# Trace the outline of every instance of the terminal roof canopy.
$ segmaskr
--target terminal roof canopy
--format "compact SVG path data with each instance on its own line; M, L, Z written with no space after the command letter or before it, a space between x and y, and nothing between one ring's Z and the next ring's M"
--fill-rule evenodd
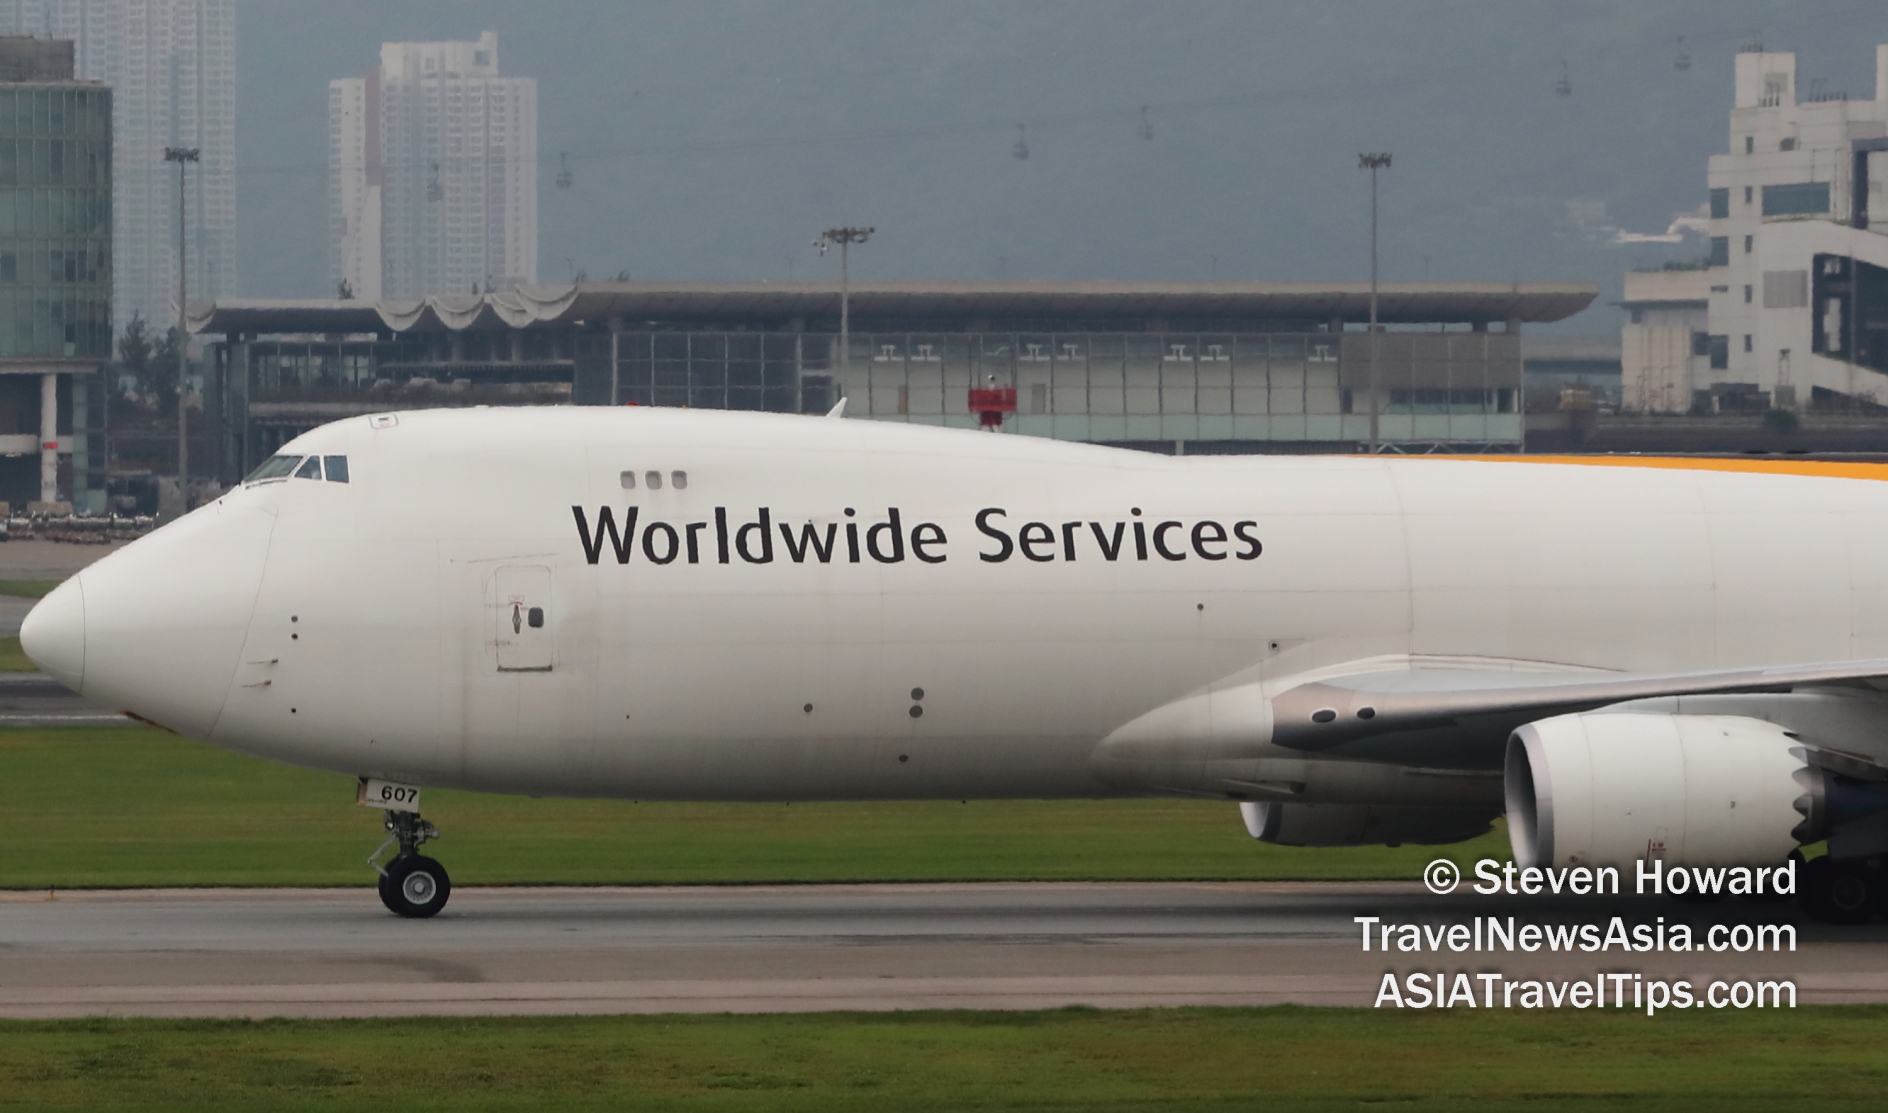
M529 287L499 293L371 302L344 300L238 300L191 304L188 319L191 332L258 335L435 331L617 322L621 329L687 324L783 328L836 317L839 286L824 282L589 282L572 285ZM1369 315L1368 283L1226 282L964 282L892 281L852 283L850 295L854 328L865 333L881 320L908 329L921 321L942 331L1040 329L1045 321L1120 322L1120 327L1160 330L1170 322L1227 322L1230 328L1254 321L1366 323ZM1581 283L1423 283L1380 284L1378 320L1393 325L1554 322L1583 310L1598 296L1597 286Z

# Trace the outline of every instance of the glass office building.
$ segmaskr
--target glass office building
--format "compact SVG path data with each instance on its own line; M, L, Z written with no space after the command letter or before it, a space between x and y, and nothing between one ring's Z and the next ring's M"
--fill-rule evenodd
M72 43L24 38L0 38L0 498L15 504L71 500L79 510L102 510L105 475L104 406L100 369L112 356L112 95L101 83L74 81Z
M74 82L0 84L0 317L9 323L0 333L0 356L103 361L111 357L111 96L109 88Z

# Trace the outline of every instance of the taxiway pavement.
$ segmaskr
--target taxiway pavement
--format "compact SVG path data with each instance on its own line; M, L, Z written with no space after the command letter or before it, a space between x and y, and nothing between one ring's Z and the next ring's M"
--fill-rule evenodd
M44 673L0 673L0 727L135 725L134 721L119 712L87 702Z
M39 539L15 539L0 542L0 579L62 581L112 552L130 542L116 542L105 544L79 544Z
M1654 978L1792 978L1803 1002L1888 1002L1888 927L1802 926L1796 952L1777 954L1362 953L1355 915L1437 924L1490 915L1542 922L1633 922L1754 923L1789 920L1788 906L1679 905L1669 901L1435 897L1410 884L1159 884L994 884L612 889L459 889L438 919L406 922L386 913L371 890L187 890L0 894L0 1016L344 1016L806 1011L836 1009L1111 1007L1295 1003L1369 1007L1385 971L1499 971L1508 977L1589 978L1601 971L1635 971Z
M43 673L0 673L0 727L130 725L132 721L114 710L90 705ZM40 540L14 540L0 543L0 579L62 581L123 545L86 545ZM23 620L39 599L29 597L0 595L0 637L17 637Z

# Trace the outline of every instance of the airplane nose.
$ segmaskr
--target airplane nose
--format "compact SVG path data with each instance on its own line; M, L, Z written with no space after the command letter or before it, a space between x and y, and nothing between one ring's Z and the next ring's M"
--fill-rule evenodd
M265 508L215 504L202 508L95 562L76 580L58 588L31 613L30 654L50 672L69 668L72 681L60 674L63 684L83 680L83 695L93 703L129 712L187 737L203 739L210 735L227 699L266 562L274 515Z
M55 680L76 692L80 690L84 677L86 641L86 617L84 593L80 575L75 575L57 587L32 608L22 624L20 636L22 647L29 658Z

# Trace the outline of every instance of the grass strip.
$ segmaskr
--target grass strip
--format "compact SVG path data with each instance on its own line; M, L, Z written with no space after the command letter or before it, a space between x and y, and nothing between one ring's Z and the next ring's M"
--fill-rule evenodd
M445 834L427 850L447 864L456 884L656 884L994 880L1095 880L1414 879L1432 858L1507 857L1501 832L1451 847L1289 849L1253 841L1230 802L1175 800L925 802L792 804L668 804L526 798L428 789L424 812ZM384 836L379 813L355 805L353 780L234 755L143 727L59 728L0 730L0 888L365 885L372 878L363 861Z
M1862 1006L1684 1014L1507 1010L1407 1013L1285 1007L1244 1009L683 1016L282 1021L126 1021L0 1022L0 1107L168 1110L696 1110L705 1113L971 1110L1199 1111L1352 1109L1390 1103L1409 1110L1713 1110L1717 1113L1878 1108L1888 1066L1879 1048L1888 1032L1888 1007Z
M21 647L20 639L16 636L0 638L0 672L39 672L38 666L27 657Z
M28 598L42 598L63 581L59 580L24 580L0 579L0 595Z

